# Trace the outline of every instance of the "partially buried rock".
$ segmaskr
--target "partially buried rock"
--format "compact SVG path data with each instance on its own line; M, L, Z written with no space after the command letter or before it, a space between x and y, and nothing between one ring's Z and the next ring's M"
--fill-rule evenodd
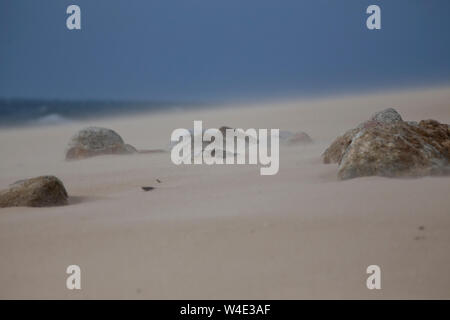
M0 208L21 206L34 207L43 207L65 205L68 203L68 194L62 182L56 176L42 176L38 177L19 181L13 184L7 189L0 192Z
M287 144L290 145L295 145L308 144L313 142L310 136L305 132L300 131L295 133L292 136L287 139Z
M438 175L445 175L450 173L450 132L449 125L440 123L434 120L426 120L415 123L403 121L396 111L392 109L386 109L385 111L377 113L368 121L348 131L342 136L337 138L323 154L323 159L325 163L335 162L339 164L338 178L347 179L364 176L381 176L392 177Z
M138 152L133 146L124 143L123 139L114 131L110 129L97 127L89 127L81 130L72 137L68 145L66 153L66 160L82 159L99 155L118 154L132 154Z
M305 132L301 131L295 132L280 130L278 135L280 143L285 145L292 146L304 145L312 143L313 141L309 135Z

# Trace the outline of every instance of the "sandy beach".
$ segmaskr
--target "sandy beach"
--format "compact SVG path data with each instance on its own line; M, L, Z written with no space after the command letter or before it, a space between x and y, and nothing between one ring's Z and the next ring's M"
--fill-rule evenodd
M426 177L414 179L399 179L368 177L338 181L336 164L323 164L320 156L336 137L370 117L374 112L394 106L405 120L435 119L443 123L450 123L450 87L443 87L305 100L291 100L154 113L56 125L0 129L0 189L18 180L48 174L60 177L69 193L69 205L49 208L0 208L0 298L8 299L340 299L450 298L450 177ZM308 145L280 146L280 170L275 176L261 176L256 165L206 165L176 166L171 161L169 153L100 156L78 161L64 161L64 152L70 137L83 127L92 125L110 128L139 149L168 149L171 132L177 128L191 128L194 120L202 120L205 127L275 128L309 133L314 142ZM66 289L66 267L73 264L79 265L82 273L82 290ZM368 290L366 268L373 264L380 265L382 274L382 290ZM154 186L155 190L144 192L141 186Z

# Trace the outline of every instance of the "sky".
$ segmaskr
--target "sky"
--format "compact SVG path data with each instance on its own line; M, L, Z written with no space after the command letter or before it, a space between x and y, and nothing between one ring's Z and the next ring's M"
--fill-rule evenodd
M13 98L63 99L198 100L231 99L241 97L253 97L327 94L384 88L446 84L450 82L450 1L445 0L97 0L0 0L0 97ZM366 26L366 7L374 3L381 7L381 30L368 30ZM68 30L66 26L66 7L76 3L81 9L81 30Z

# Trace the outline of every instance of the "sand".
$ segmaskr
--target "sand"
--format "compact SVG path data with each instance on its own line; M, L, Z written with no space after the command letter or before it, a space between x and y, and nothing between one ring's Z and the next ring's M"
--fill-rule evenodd
M15 299L98 299L335 299L450 298L450 177L428 177L416 179L396 179L369 177L343 181L336 180L337 166L321 164L320 155L336 136L355 126L376 111L394 106L406 120L434 119L450 124L450 88L445 87L307 100L290 100L225 106L221 108L163 112L42 127L0 129L0 189L19 179L52 173L62 179L71 197L69 206L49 208L0 208L0 298ZM212 166L174 166L169 153L120 156L102 156L80 161L64 162L64 150L71 135L84 126L95 125L113 128L128 142L142 149L167 148L172 130L176 128L192 128L194 120L202 120L205 127L279 128L283 130L306 131L314 140L314 144L303 146L280 146L280 172L273 176L261 176L256 165ZM66 285L66 267L72 263L81 267L81 290L67 290ZM373 263L381 267L381 290L368 290L366 268ZM145 193L140 186L154 186L154 190Z

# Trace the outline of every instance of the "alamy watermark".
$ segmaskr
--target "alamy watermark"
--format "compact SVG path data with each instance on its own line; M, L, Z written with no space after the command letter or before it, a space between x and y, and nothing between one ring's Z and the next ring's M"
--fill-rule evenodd
M255 129L251 128L246 130L240 129L227 128L223 127L219 129L214 128L203 130L202 121L194 121L194 127L193 131L182 128L176 129L172 132L171 141L176 144L172 147L171 154L171 159L173 163L177 165L184 164L205 164L209 165L216 164L261 164L260 175L273 175L279 172L279 129L271 129L269 134L269 129Z
M81 30L81 8L77 5L69 5L66 10L66 13L69 15L66 20L66 26L68 30ZM370 15L366 21L366 25L369 30L381 30L381 8L377 5L370 5L366 10L366 14Z
M366 279L366 285L369 290L377 289L380 290L381 288L381 268L377 265L371 265L367 267L366 272L366 273L371 275Z
M79 266L77 265L69 265L66 269L66 273L70 275L66 278L66 285L67 289L72 290L80 290L81 288L81 270Z

